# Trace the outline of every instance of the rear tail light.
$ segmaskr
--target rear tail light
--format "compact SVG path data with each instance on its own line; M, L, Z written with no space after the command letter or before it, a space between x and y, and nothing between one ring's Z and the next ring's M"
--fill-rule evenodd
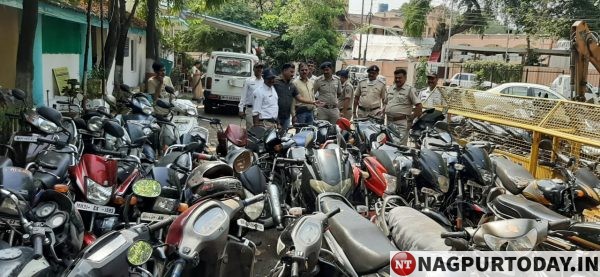
M54 190L57 192L62 193L67 193L69 190L69 186L64 184L58 184L54 186Z
M210 90L212 87L212 77L207 77L206 80L205 89Z

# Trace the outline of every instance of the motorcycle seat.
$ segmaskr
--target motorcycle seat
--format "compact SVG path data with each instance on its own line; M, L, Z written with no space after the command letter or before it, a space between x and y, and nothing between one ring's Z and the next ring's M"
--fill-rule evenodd
M329 219L330 231L335 239L339 244L346 254L354 270L360 275L372 273L376 272L380 269L389 264L389 251L398 251L378 228L378 227L362 216L351 207L340 200L332 198L323 198L321 201L321 211L327 213L339 207L341 211L337 214Z
M417 210L410 207L401 206L393 209L389 212L387 220L390 231L390 235L396 245L400 251L444 251L451 250L451 247L445 244L445 240L441 238L441 234L447 231L445 228L432 219Z
M504 194L499 196L492 201L491 206L492 210L503 218L516 218L539 219L548 221L557 230L566 230L569 228L571 221L569 218L559 214L546 207L541 204L524 198L520 196Z
M495 165L496 173L503 186L511 193L516 195L521 193L527 186L530 183L536 179L523 167L502 156L490 156L490 158Z

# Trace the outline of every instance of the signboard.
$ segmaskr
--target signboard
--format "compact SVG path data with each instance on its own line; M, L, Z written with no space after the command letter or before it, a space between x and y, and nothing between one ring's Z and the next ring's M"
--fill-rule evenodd
M70 78L69 76L69 72L67 67L60 67L58 68L54 68L52 69L54 77L58 90L55 94L56 95L62 95L62 92L64 88L68 86L68 83L67 83Z

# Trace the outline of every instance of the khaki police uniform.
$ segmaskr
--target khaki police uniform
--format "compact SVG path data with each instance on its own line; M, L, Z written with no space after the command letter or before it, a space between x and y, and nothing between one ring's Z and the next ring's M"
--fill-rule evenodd
M394 85L390 86L387 90L384 101L385 107L385 114L387 117L387 123L399 133L403 136L400 143L402 145L406 145L408 141L408 133L410 126L409 122L414 106L421 103L420 99L417 96L416 89L410 85L404 84L401 88L398 88Z
M352 104L351 100L347 110L343 110L344 106L344 102L346 99L350 99L353 97L353 93L354 89L352 85L348 79L342 86L342 91L341 95L338 96L338 105L340 112L340 116L344 117L348 119L351 119Z
M335 125L340 115L338 107L338 96L342 94L342 85L339 77L331 75L333 76L329 79L325 79L325 76L320 76L315 80L314 87L314 94L318 96L318 100L322 101L325 105L317 109L317 118L321 120L326 120Z
M372 81L368 79L364 79L359 82L354 93L355 97L359 97L357 109L356 113L359 118L363 118L369 115L374 116L380 116L381 108L381 101L385 98L386 90L386 84L382 81L378 79Z

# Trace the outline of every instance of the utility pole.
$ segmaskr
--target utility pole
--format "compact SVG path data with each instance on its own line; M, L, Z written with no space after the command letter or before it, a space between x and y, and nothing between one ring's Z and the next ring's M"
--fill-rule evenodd
M363 26L364 8L364 0L362 0L361 13L361 21L359 29L359 49L358 51L359 53L358 62L359 65L361 60L362 54L362 30Z
M363 58L363 65L366 65L367 47L368 48L369 37L371 32L371 24L372 14L373 0L371 0L369 14L368 26L368 30L365 47Z
M453 8L454 0L450 0L450 11L449 9L450 15L450 20L449 27L447 44L446 48L445 63L446 70L445 71L445 79L449 79L449 61L450 45L452 33L453 13Z

